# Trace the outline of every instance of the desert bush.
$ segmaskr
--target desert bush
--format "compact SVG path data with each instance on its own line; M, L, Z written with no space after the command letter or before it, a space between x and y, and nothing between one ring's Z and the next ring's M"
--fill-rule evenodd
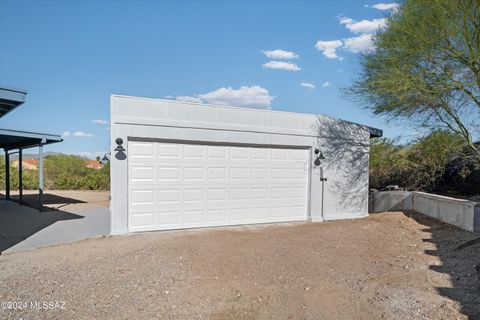
M473 154L459 135L443 130L436 130L427 135L421 137L406 145L399 145L393 140L385 138L372 140L370 150L370 188L380 189L393 184L412 190L433 191L458 191L465 194L465 189L476 190L473 186L480 185L480 163L473 161Z
M44 188L52 190L109 190L110 186L110 168L108 163L101 169L97 170L85 167L85 159L81 157L70 155L57 154L45 157L44 168ZM38 171L32 170L23 170L23 186L25 190L34 189L38 189ZM18 189L18 171L15 167L10 167L10 183L11 189ZM5 183L5 163L4 157L0 157L0 189L4 189Z
M381 189L389 185L396 185L405 186L405 182L410 175L412 164L410 164L406 156L406 148L396 144L394 140L386 138L376 138L371 140L370 151L370 168L369 172L370 188Z
M464 149L462 153L450 159L446 166L445 179L445 183L450 189L466 195L476 194L480 194L480 159L477 153L473 153L470 149ZM480 150L480 143L476 143L475 146Z
M412 166L411 176L409 180L409 188L428 191L448 188L445 184L445 175L447 163L453 158L458 156L463 157L462 151L465 149L466 145L463 138L459 135L448 131L436 130L429 134L416 140L408 150L407 157Z

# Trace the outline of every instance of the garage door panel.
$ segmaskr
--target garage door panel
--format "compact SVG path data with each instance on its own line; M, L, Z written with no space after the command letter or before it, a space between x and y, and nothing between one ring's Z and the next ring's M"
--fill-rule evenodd
M226 222L227 213L228 211L223 208L219 209L208 209L207 212L207 221L210 222L218 223L222 223Z
M305 220L307 216L308 166L308 150L233 146L164 143L132 141L129 145L129 230L134 231L159 230L272 222Z
M154 190L150 189L148 190L132 190L131 195L131 200L132 204L154 204Z
M248 180L249 178L249 168L247 167L234 167L230 168L230 179L233 180Z
M249 188L243 187L233 187L231 188L230 189L230 198L228 198L232 201L242 201L242 205L243 205L243 201L241 200L248 200L250 197L250 192Z
M223 181L227 181L228 177L228 171L226 167L210 167L207 169L208 173L207 176L209 180L216 180Z
M166 212L161 211L157 213L157 222L156 220L157 225L176 225L180 226L182 223L183 216L182 211L177 210L179 211L164 211Z
M147 160L153 160L155 156L154 147L154 145L150 143L146 142L145 143L139 142L135 142L130 145L129 151L129 155L130 153L132 159Z
M151 212L146 212L141 214L139 213L134 214L130 215L130 226L136 228L151 228L155 226L155 212L149 211Z
M230 216L230 220L232 223L245 221L247 218L247 216L248 210L244 208L232 208L229 210Z
M158 159L179 159L181 154L181 146L176 144L158 143L157 144L151 143L152 145L156 146L157 154Z
M266 207L255 207L251 208L250 213L251 211L251 217L254 219L260 219L267 218L269 214L269 208L265 206Z
M138 165L136 166L132 166L131 170L130 171L130 181L134 182L138 181L141 182L145 182L149 181L153 182L155 179L155 171L153 166L146 166Z
M269 168L265 167L264 168L260 168L256 167L258 168L251 168L251 170L250 175L253 180L261 180L268 181L270 177L270 172Z
M222 146L207 146L207 158L208 160L227 159L228 149Z
M249 159L249 155L250 153L248 148L246 147L230 147L230 151L231 159L233 160L237 160L239 159L244 160Z
M157 178L159 182L164 181L180 181L181 179L181 172L180 168L173 166L159 166L157 172L158 172L157 177Z
M157 203L165 205L166 204L176 204L180 203L182 196L183 191L179 188L173 188L171 189L161 189L157 191Z
M205 220L205 210L197 209L192 209L190 210L184 210L184 223L187 224L192 224L201 222Z
M186 181L190 181L205 180L205 171L204 167L194 166L188 166L183 168L183 180Z
M205 146L199 145L192 145L184 144L183 147L183 158L186 159L204 159Z

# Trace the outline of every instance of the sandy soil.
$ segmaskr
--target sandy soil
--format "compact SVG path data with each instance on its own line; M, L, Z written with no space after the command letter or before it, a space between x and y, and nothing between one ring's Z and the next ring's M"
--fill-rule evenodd
M46 190L44 194L44 206L51 209L59 209L67 212L70 209L83 209L103 207L109 207L110 199L110 191L92 191L88 190L84 191L70 190ZM38 191L34 190L24 190L24 203L30 206L37 208L38 206ZM11 198L18 200L18 190L11 190ZM1 190L0 193L5 194Z
M480 235L469 233L422 216L395 212L374 215L360 220L266 226L149 233L89 240L0 256L0 319L8 319L237 319L480 319L480 242L475 240ZM8 301L27 302L23 310L4 310ZM53 310L43 310L43 302L52 302Z

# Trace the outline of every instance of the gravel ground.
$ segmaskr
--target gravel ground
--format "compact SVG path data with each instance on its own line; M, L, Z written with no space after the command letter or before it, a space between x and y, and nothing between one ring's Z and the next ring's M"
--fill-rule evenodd
M44 206L54 210L60 210L67 211L73 209L83 209L109 207L110 199L110 191L72 190L46 190L44 194ZM34 190L24 190L24 195L23 200L25 204L35 208L38 208L38 191ZM13 199L18 199L18 190L12 190L11 195ZM0 190L0 194L4 195L4 191Z
M0 256L0 319L279 319L480 319L480 273L480 242L475 240L480 235L469 233L422 216L394 212L373 215L359 220L230 228L224 228L169 232L158 232L94 239ZM5 310L4 307L20 307L7 301L26 302L22 310ZM44 310L42 302L51 302L52 309Z

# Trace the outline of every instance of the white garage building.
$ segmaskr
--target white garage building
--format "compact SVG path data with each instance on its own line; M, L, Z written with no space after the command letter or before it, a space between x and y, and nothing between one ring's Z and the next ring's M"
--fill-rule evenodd
M381 130L325 116L184 102L115 95L111 98L111 234L124 234L129 232L294 221L317 221L363 217L368 215L368 180L369 138L382 136Z

